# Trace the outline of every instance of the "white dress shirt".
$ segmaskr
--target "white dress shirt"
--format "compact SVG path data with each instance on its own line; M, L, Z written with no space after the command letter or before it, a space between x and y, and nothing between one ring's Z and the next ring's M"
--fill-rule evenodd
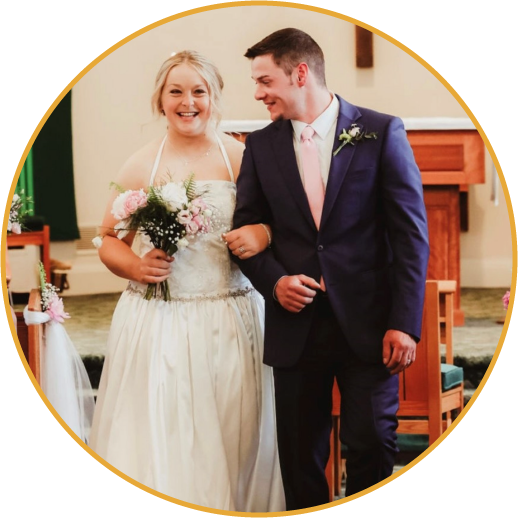
M329 106L310 124L296 120L292 120L293 134L293 142L297 163L301 177L302 182L304 185L304 175L300 156L301 134L306 126L311 126L315 132L313 139L318 149L320 168L324 185L326 188L328 179L335 137L336 128L339 111L339 101L334 94Z
M309 125L314 129L315 133L313 139L317 146L319 157L320 169L324 185L326 188L328 179L334 143L334 139L339 111L339 101L333 93L332 99L328 107ZM304 177L300 155L301 133L308 124L297 120L291 120L293 129L293 143L298 167L302 182L304 185ZM277 285L282 276L274 286L273 293L273 299L278 300L275 294Z

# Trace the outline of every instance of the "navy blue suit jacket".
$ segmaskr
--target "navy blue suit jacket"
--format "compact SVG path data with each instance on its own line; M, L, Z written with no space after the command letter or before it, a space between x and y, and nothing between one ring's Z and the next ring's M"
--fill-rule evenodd
M418 340L420 336L425 282L429 252L426 213L423 200L422 181L402 121L398 118L354 106L338 97L340 104L334 149L339 146L338 135L355 123L363 130L377 133L377 139L364 140L345 147L332 159L319 232L313 220L298 168L293 145L292 126L289 120L277 121L248 136L237 187L237 203L234 218L234 228L261 222L270 224L273 232L272 247L250 259L236 262L265 299L266 311L264 363L276 367L291 367L300 358L309 332L314 304L309 304L299 313L290 313L273 299L273 288L282 275L304 274L318 280L323 275L331 305L347 340L357 355L368 362L382 362L382 338L389 328L408 333Z

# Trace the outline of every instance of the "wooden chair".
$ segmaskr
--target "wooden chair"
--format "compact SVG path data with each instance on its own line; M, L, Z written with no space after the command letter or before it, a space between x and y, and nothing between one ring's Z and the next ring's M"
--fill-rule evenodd
M40 383L40 353L44 337L43 324L26 326L22 313L17 314L18 319L17 326L17 332L20 344L35 378L38 383ZM29 311L34 311L41 312L41 294L39 289L34 289L30 292L28 307Z
M453 304L447 300L447 296L455 292L455 286L442 281L427 281L426 286L422 336L415 363L400 374L400 408L398 413L399 421L398 434L421 434L428 435L430 445L434 443L452 422L452 410L462 411L464 403L464 385L462 379L462 370L453 366L453 353L451 327L453 320ZM441 325L443 329L442 337L446 342L446 363L441 368ZM451 373L455 374L459 382L454 387L442 378ZM441 305L441 295L443 300Z
M464 401L463 382L456 386L443 391L441 365L441 344L445 349L446 365L453 365L453 336L455 281L427 281L423 317L423 329L415 363L411 367L400 374L400 402L398 434L421 434L429 436L429 444L433 444L452 422L452 410L462 410ZM345 463L341 456L341 450L339 438L340 395L335 381L333 392L333 429L331 435L331 453L326 472L330 494L330 501L340 495L342 477L345 473Z

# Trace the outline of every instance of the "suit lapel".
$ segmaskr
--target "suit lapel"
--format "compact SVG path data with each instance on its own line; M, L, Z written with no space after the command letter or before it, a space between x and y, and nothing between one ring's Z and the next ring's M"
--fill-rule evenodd
M357 148L357 145L345 145L336 156L332 156L322 215L320 229L324 226L331 212L336 200L337 196L348 170L352 159ZM348 103L341 98L337 96L340 103L340 108L337 123L333 147L333 151L339 147L339 142L338 137L344 129L348 130L353 123L361 117L360 111L354 106ZM361 124L357 124L361 129Z
M307 198L301 179L300 173L298 168L293 143L293 131L291 122L288 119L277 124L275 132L272 132L272 143L279 170L290 192L306 219L313 229L316 229Z

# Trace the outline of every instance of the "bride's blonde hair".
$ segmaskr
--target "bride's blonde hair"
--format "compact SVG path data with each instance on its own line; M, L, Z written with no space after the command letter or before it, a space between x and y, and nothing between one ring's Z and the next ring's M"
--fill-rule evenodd
M151 99L152 109L154 113L161 114L163 109L161 99L162 94L166 79L170 71L175 67L183 63L187 63L189 65L200 74L207 84L210 101L211 111L211 119L216 128L219 124L222 116L221 103L224 84L223 80L217 68L213 62L196 51L185 50L173 55L165 61L160 68L155 81L155 89Z

